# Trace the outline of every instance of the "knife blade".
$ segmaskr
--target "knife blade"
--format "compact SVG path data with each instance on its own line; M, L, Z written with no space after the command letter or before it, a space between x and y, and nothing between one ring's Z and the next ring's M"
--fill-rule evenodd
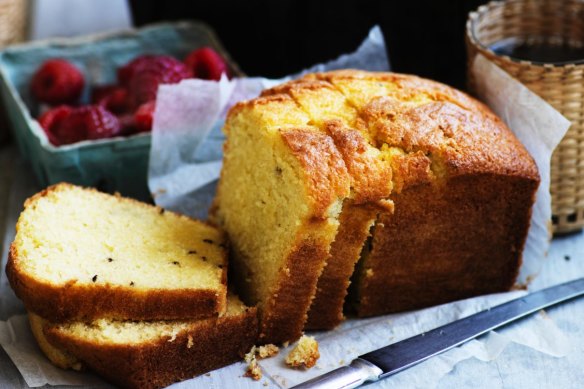
M426 332L398 342L360 356L348 365L314 378L306 382L293 387L295 389L309 389L332 388L346 389L355 388L369 381L376 381L390 376L495 329L543 309L584 295L584 277L575 280L541 290L496 306Z

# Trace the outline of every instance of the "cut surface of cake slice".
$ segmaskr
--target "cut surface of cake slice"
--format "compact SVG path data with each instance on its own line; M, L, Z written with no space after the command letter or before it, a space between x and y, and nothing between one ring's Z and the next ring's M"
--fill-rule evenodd
M43 191L27 200L16 227L16 237L11 247L6 271L12 288L28 309L56 322L102 318L143 320L197 318L213 317L223 312L226 306L227 253L223 234L215 228L201 222L137 201L67 184L58 184Z
M249 304L258 304L260 323L260 338L262 343L276 343L295 340L301 336L308 309L315 291L317 280L330 253L330 246L337 233L339 215L343 200L349 194L349 180L345 164L331 137L312 125L310 119L290 96L279 94L239 103L230 110L224 128L227 138L224 148L224 161L216 198L211 212L211 220L224 229L229 237L232 251L230 276L236 284L243 300Z
M185 380L240 360L256 341L258 328L256 309L247 307L234 295L228 295L227 310L221 317L191 321L118 321L99 319L89 323L75 322L56 324L41 318L33 313L29 313L31 322L38 323L35 335L39 343L48 343L53 349L48 352L43 348L47 356L56 364L55 355L59 353L76 358L78 364L82 364L117 385L129 388L160 388L179 381Z

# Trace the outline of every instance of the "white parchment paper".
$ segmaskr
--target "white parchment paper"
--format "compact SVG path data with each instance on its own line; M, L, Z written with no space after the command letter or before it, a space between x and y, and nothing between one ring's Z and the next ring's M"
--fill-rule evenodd
M18 315L12 317L5 322L0 321L0 343L12 360L19 368L29 386L34 387L42 386L46 384L55 385L104 385L103 381L92 374L68 371L63 370L56 368L44 357L30 332L27 315Z
M265 88L283 81L256 78L213 81L189 80L159 89L155 116L150 159L149 184L158 205L204 219L214 191L221 164L223 136L220 129L225 113L238 100L255 97ZM266 385L291 386L348 363L361 354L523 295L524 290L464 300L413 312L358 320L350 319L333 331L314 333L320 344L321 357L315 368L307 371L289 369L282 363L287 350L283 350L277 357L260 361L266 378L258 382L243 377L243 364L235 364L189 381L178 383L172 387L190 388L227 387L262 388ZM524 258L521 282L525 282L539 271L549 245L547 225L550 217L549 182L549 163L551 152L569 127L567 121L547 104L485 59L478 59L474 65L482 96L516 133L536 159L542 180ZM432 388L460 362L474 357L483 361L494 361L511 342L547 355L561 357L570 351L570 344L563 331L542 312L531 319L529 326L518 324L506 327L504 331L491 333L425 362L375 386L386 388L419 387ZM34 343L24 316L16 316L0 324L0 342L18 368L29 386L56 385L85 385L95 387L107 386L92 375L64 372L48 364ZM390 69L380 29L374 28L357 51L306 71L320 71L347 67L381 71ZM12 292L1 290L2 296Z
M159 88L153 128L149 170L149 186L157 204L166 208L200 218L206 218L208 208L214 193L221 166L223 136L221 127L228 109L238 101L257 97L262 90L308 72L353 68L375 71L389 71L389 63L386 53L383 35L379 27L374 27L360 47L353 53L341 56L337 59L324 64L318 64L295 75L276 80L260 78L238 78L231 80L223 79L219 82L199 80L187 80L175 85L166 85Z
M321 356L315 368L308 370L292 370L285 365L284 359L292 346L282 352L276 357L260 361L262 368L282 387L287 388L349 363L358 356L381 347L421 333L487 308L524 295L524 291L514 292L475 298L425 309L410 313L389 315L367 319L356 319L348 320L335 330L311 334L318 340ZM433 358L413 368L407 370L387 380L376 383L379 388L402 388L406 387L431 388L436 386L440 378L452 370L457 363L473 357L485 361L495 360L509 343L514 342L553 356L564 356L570 349L568 340L561 330L542 314L537 316L533 324L526 328L512 327L506 328L504 334L492 332L478 340L474 340L462 346Z

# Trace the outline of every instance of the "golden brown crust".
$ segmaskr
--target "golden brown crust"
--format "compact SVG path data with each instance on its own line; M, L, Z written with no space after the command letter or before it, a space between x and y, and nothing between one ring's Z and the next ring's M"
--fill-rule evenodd
M289 342L296 340L301 336L309 308L316 289L317 280L321 273L324 264L329 254L329 245L316 239L307 238L291 251L287 258L284 267L280 272L280 277L269 299L262 308L260 326L259 340L261 344ZM315 223L311 228L318 229L320 223Z
M469 111L449 102L434 102L411 108L406 107L390 99L377 98L364 108L362 113L375 128L376 139L379 143L397 147L407 152L422 151L433 159L438 159L445 165L448 176L490 173L521 176L531 179L539 179L537 169L531 157L525 149L501 121L492 115L481 111Z
M370 229L381 210L373 205L358 205L346 199L340 218L340 227L334 242L331 246L331 254L317 284L317 290L308 314L308 319L305 325L305 330L316 330L331 329L337 326L343 319L343 306L355 265L358 260L365 241L370 234Z
M89 320L100 318L143 320L174 319L199 319L213 317L225 312L227 304L227 251L223 250L223 270L221 278L222 287L218 290L208 289L189 290L185 289L168 290L160 289L140 289L139 285L126 287L106 284L84 284L73 280L60 284L39 280L22 269L19 263L26 259L20 254L15 241L10 247L6 269L6 273L11 286L15 293L24 303L27 309L53 322L62 322L70 320ZM63 190L74 185L64 183L51 186L27 199L24 208L32 206L42 197L46 196L53 191ZM128 201L140 207L153 208L153 206L125 197L123 201ZM101 193L91 188L83 188L86 190ZM18 234L19 228L18 222L16 228ZM194 220L198 223L207 224L202 222ZM192 219L179 215L182 218Z
M70 369L79 371L84 369L82 362L77 359L77 358L66 351L52 345L46 338L44 332L44 328L47 322L39 316L29 311L28 315L31 331L36 340L39 347L51 362L56 366L63 369Z
M347 170L342 158L333 141L328 135L306 129L297 128L280 131L281 137L304 169L304 175L307 181L306 185L313 199L312 217L316 219L325 219L330 206L339 199L348 195L349 181Z
M361 316L369 316L420 308L478 295L509 290L515 281L521 261L521 253L529 226L532 199L538 182L516 177L488 174L459 176L449 180L447 185L437 187L429 184L415 186L393 196L396 211L393 215L382 213L374 230L371 253L364 260L357 285L357 313Z
M245 313L213 319L202 320L194 323L188 330L178 333L174 339L168 336L151 342L132 345L99 344L83 339L69 336L54 326L45 327L45 335L52 344L69 352L84 362L88 367L115 384L127 388L162 388L175 382L182 381L238 361L255 342L257 338L257 313L255 308L249 308Z
M329 120L325 122L325 130L332 138L336 147L341 154L351 178L351 188L354 193L353 200L355 204L374 203L389 197L392 187L392 174L390 166L375 156L367 153L371 147L368 142L360 132L348 127L339 120Z

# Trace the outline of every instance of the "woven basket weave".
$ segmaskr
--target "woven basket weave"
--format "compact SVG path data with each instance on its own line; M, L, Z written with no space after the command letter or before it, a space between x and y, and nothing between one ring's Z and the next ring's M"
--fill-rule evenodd
M1 48L14 43L23 41L26 33L27 17L27 0L0 0L0 48Z
M547 64L515 59L495 54L489 47L506 39L517 39L525 42L529 42L580 47L584 46L584 0L510 0L503 2L493 2L480 7L469 15L466 28L466 36L469 66L468 80L471 93L474 89L474 82L470 66L476 55L480 53L503 69L545 100L571 121L572 125L552 156L551 169L551 185L553 224L554 233L566 233L576 231L584 227L584 58L571 63L561 63Z

